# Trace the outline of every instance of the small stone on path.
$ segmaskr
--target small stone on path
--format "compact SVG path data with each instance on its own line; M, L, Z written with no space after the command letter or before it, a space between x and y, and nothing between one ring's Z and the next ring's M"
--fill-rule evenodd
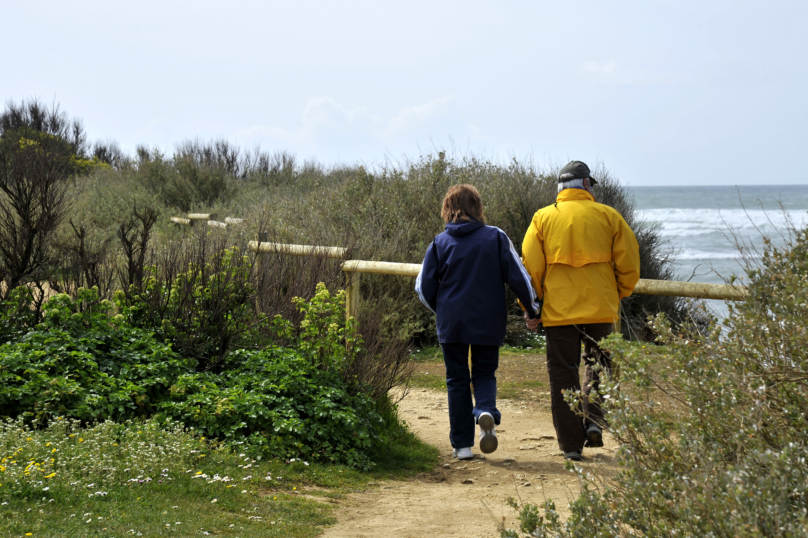
M474 480L472 479L467 479L462 482L464 484L474 484Z

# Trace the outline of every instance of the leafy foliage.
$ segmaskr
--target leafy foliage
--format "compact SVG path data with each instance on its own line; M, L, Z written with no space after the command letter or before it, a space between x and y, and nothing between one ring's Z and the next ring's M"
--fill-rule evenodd
M121 318L109 318L113 306L107 301L99 301L96 290L82 289L75 301L63 294L52 297L43 307L44 320L27 334L0 346L0 408L5 416L44 420L59 416L91 421L113 418L121 420L153 414L156 403L163 399L173 379L189 369L189 364L148 332L126 325Z
M121 314L131 325L154 331L158 338L171 344L181 354L196 360L199 370L218 367L224 356L237 344L244 345L256 337L255 330L266 318L254 312L251 302L256 294L249 278L253 263L236 248L219 250L205 259L204 255L184 259L180 257L180 263L186 262L185 267L175 274L178 264L168 263L148 268L140 290L133 286L129 294L117 292L115 302ZM180 252L170 252L170 256L180 256Z
M44 423L58 416L90 423L111 419L121 421L141 417L169 418L201 431L207 437L245 443L254 456L301 457L368 468L374 440L383 424L373 400L358 386L347 379L344 371L362 345L353 323L346 324L344 317L344 292L332 297L322 284L312 302L296 301L304 316L299 330L278 316L272 324L287 346L272 346L260 351L236 350L225 357L220 373L195 371L196 362L177 353L153 333L130 324L134 307L124 305L124 313L115 314L111 302L99 299L96 289L80 289L76 301L64 294L55 295L43 306L44 320L33 329L20 337L18 329L8 330L9 341L0 346L0 408L5 416Z
M367 468L374 430L381 425L371 400L362 394L351 395L338 373L321 370L291 349L277 347L262 351L237 351L229 357L227 366L220 375L204 372L180 376L171 388L172 397L161 405L160 410L164 414L192 426L209 436L232 441L245 441L254 455L294 458L309 458Z

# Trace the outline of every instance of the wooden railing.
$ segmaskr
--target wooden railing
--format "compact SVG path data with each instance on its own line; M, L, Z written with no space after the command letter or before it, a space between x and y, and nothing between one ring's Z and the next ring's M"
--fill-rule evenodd
M634 294L642 294L725 300L744 300L748 295L748 290L745 286L646 279L640 279L634 290ZM344 260L341 268L346 274L346 318L357 317L360 303L360 274L365 273L416 277L421 269L421 264L357 260ZM345 259L347 248L273 243L267 241L267 233L259 233L258 241L250 241L247 248L257 254L256 262L260 268L262 261L262 254L273 253L301 256L313 256L337 259ZM205 221L208 226L222 228L243 223L245 219L228 217L221 221L216 220L217 215L213 213L188 213L187 218L171 217L170 221L182 226L192 226L197 221ZM619 333L620 324L618 320L617 329Z
M748 295L748 289L744 286L645 279L640 279L633 293L642 294L726 300L744 300ZM355 260L345 260L342 264L342 271L346 273L346 317L357 317L360 299L360 274L365 273L416 277L421 269L421 264ZM249 242L249 250L259 254L271 252L307 256L320 256L332 258L344 258L347 249L336 247L325 247L301 245L291 245L254 241Z

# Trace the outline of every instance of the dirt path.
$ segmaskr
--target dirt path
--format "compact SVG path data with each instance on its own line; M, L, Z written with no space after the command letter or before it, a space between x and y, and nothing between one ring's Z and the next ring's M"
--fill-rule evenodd
M448 412L445 392L426 389L413 389L399 405L402 414L415 432L425 441L440 448L443 460L431 473L423 474L407 481L380 482L364 492L351 495L337 511L339 522L324 533L326 538L349 537L392 537L411 538L461 536L468 537L498 537L497 522L505 521L507 528L518 528L515 512L506 505L506 498L520 496L524 502L538 504L551 497L564 516L568 499L577 495L578 483L575 475L564 469L564 461L558 448L547 401L500 400L498 405L503 415L502 425L498 428L499 448L495 453L469 461L453 460L448 437ZM599 473L614 471L614 443L607 437L604 449L585 449L586 466Z

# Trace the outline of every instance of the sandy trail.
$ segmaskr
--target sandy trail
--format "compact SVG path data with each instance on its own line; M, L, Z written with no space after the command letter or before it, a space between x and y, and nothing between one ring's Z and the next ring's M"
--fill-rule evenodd
M520 496L524 502L539 504L552 497L563 516L567 515L567 501L578 493L578 481L574 474L564 469L564 461L557 444L547 401L541 403L516 400L499 400L498 406L503 415L502 424L497 431L499 442L498 450L482 459L459 461L452 458L448 435L449 428L446 395L433 390L414 389L399 404L402 415L421 439L441 449L441 463L432 472L419 475L409 480L372 483L367 491L350 495L337 510L338 523L324 532L326 538L349 537L394 537L409 538L458 536L487 538L500 536L496 524L504 520L506 527L518 529L516 513L504 503L508 497ZM585 466L597 473L610 473L615 471L614 452L616 445L607 435L603 449L585 449Z

